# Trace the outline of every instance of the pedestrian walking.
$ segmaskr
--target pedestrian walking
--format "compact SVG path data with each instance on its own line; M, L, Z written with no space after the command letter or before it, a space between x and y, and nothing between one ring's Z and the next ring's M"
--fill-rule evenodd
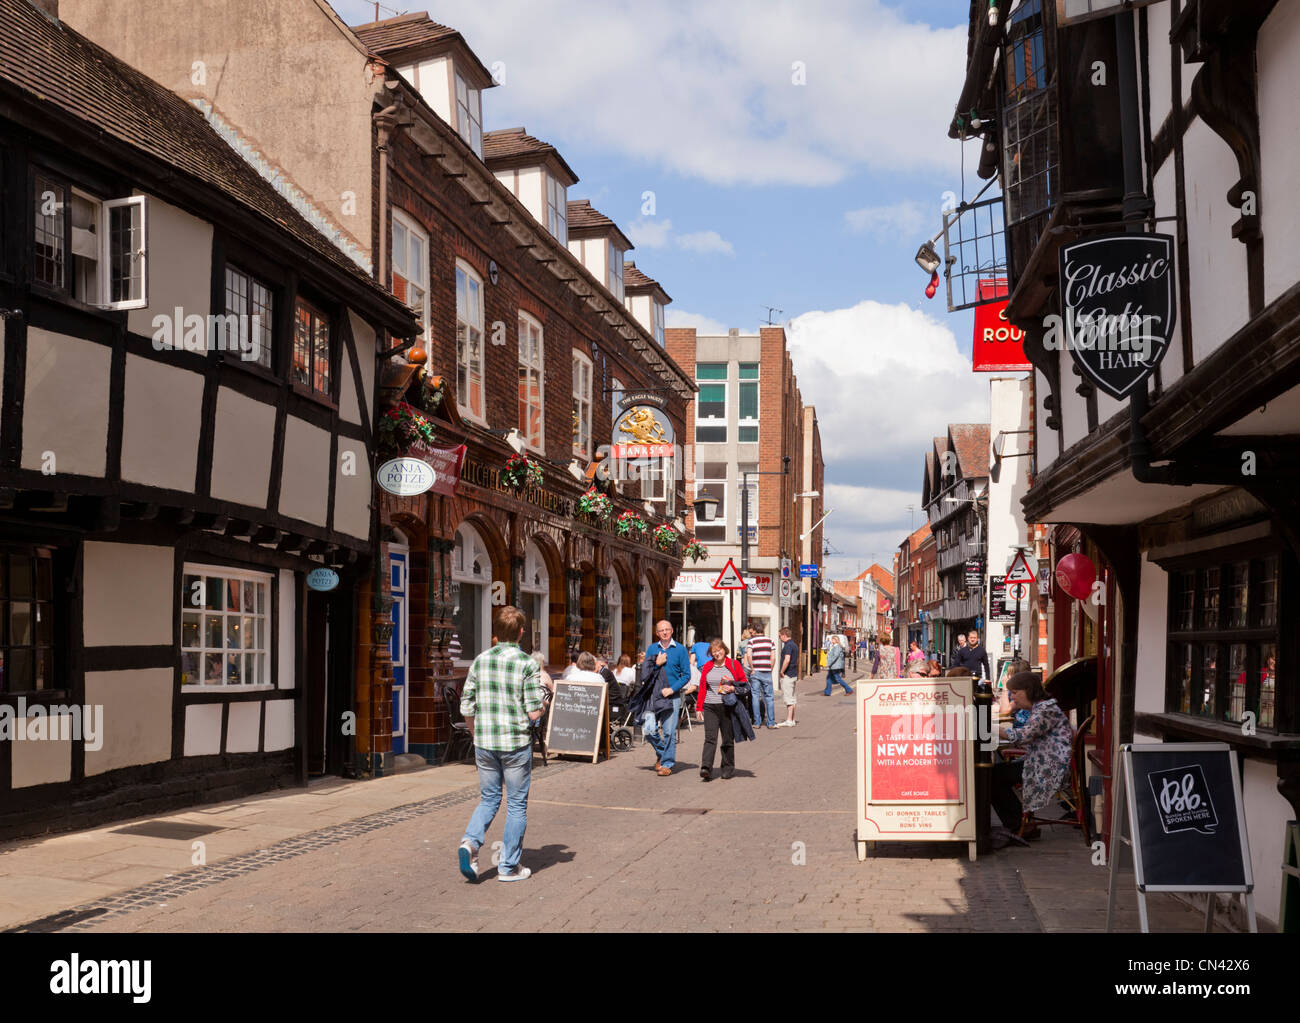
M776 728L774 694L772 672L776 649L773 640L760 632L752 636L745 653L746 664L749 669L752 700L752 720L755 730L765 718L768 729Z
M643 682L653 680L654 684L642 709L643 733L656 752L656 773L662 777L670 776L675 763L676 736L682 693L691 681L691 669L686 648L673 639L673 626L665 619L655 625L658 641L650 645L645 654Z
M901 650L892 644L891 638L887 636L880 648L880 661L876 676L880 678L897 678L902 677L902 671Z
M739 703L746 684L742 666L728 656L726 644L719 638L714 638L709 645L711 657L702 669L696 709L704 715L705 737L701 756L700 775L703 782L711 781L713 765L720 732L722 749L721 762L721 778L727 780L734 776L734 745L735 739L733 714L745 714Z
M956 639L956 644L950 656L950 667L962 667L961 661L963 654L967 646L967 635L961 632Z
M974 678L987 680L991 679L989 664L987 653L980 641L980 636L978 630L970 630L967 636L967 643L964 649L959 650L956 666L966 668Z
M504 787L507 809L502 852L498 868L498 882L526 881L532 870L519 864L527 822L527 806L531 777L532 747L531 723L541 718L545 699L539 664L518 645L526 624L526 614L515 606L505 606L497 613L495 634L499 641L472 661L461 695L460 711L473 735L481 799L469 822L458 851L459 870L470 882L479 880L478 852L485 840L485 835L500 807Z
M786 626L780 630L779 635L782 641L780 672L782 693L787 713L787 719L775 727L794 727L797 723L795 718L797 699L797 684L799 653L798 645L793 642L791 630Z
M831 696L835 685L839 684L850 695L854 694L853 690L844 679L845 659L845 649L837 637L832 636L828 645L826 663L826 687L822 695Z
M870 669L872 678L879 677L882 654L881 646L878 642L872 641L870 649L870 654L871 660Z

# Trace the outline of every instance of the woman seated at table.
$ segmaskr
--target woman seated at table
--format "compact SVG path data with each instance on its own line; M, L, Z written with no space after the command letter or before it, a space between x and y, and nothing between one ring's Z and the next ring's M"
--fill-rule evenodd
M1036 674L1027 670L1011 676L1007 682L1012 708L1029 710L1029 721L1023 728L1007 727L1001 732L1004 738L1025 750L1025 756L993 765L992 804L1004 826L1010 831L1028 839L1039 837L1039 827L1031 823L1021 830L1023 814L1035 812L1052 803L1068 772L1072 751L1073 730L1065 714L1055 700L1046 695ZM1015 797L1014 785L1022 783L1020 800Z

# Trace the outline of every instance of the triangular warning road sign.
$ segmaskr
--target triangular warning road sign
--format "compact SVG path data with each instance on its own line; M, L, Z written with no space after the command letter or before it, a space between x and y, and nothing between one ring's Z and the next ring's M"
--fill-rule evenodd
M729 558L724 568L712 585L714 590L744 590L746 586L732 559Z
M1018 583L1028 583L1034 581L1036 575L1029 565L1023 551L1018 551L1007 572L1005 579L1007 585Z

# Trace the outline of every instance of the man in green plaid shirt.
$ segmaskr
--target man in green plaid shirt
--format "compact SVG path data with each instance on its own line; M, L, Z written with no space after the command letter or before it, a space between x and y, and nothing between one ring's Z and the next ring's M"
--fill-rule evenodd
M542 717L545 691L536 661L520 649L519 640L527 621L524 612L510 605L498 611L495 631L498 643L474 659L462 691L460 709L474 736L481 800L472 817L457 853L461 872L470 882L479 880L477 854L500 807L503 785L506 791L507 813L498 882L524 881L532 874L529 868L519 866L526 823L527 804L531 778L532 748L531 723Z

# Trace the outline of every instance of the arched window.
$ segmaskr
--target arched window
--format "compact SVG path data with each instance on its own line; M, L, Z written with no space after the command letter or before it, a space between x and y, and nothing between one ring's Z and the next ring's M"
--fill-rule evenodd
M452 642L452 653L458 665L468 665L478 653L488 649L491 638L490 590L492 579L491 561L485 545L477 531L470 524L462 524L457 530L452 560L453 599L455 603L454 617L456 634Z
M622 590L618 577L614 574L607 585L607 603L611 635L611 641L610 650L612 661L611 667L615 667L622 652Z
M540 651L545 654L548 648L549 632L550 581L546 563L535 540L530 540L525 548L521 596L522 609L528 616L529 636L531 640L530 651Z

